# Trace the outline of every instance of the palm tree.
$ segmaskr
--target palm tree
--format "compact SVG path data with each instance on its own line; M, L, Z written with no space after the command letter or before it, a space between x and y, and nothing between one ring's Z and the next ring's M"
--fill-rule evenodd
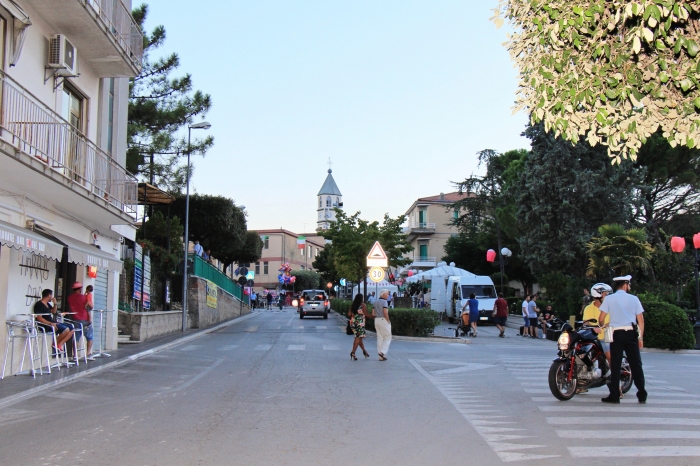
M592 238L586 246L589 257L589 264L587 270L587 276L594 278L598 276L607 276L612 272L618 275L630 274L639 270L647 271L650 267L650 260L653 249L647 241L647 235L644 229L636 228L626 229L618 224L610 224L599 227L597 236Z

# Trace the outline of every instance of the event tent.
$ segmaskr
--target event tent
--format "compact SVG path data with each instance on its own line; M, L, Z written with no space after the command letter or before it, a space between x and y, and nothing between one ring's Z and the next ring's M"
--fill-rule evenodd
M452 265L448 265L443 262L436 267L432 269L407 277L406 282L409 283L417 283L423 281L432 280L433 278L455 276L461 276L476 277L476 275L463 269L458 268Z

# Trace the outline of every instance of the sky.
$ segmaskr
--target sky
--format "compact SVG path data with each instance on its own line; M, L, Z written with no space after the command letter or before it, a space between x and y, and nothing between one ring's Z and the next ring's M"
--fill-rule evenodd
M210 94L214 105L206 116L216 143L204 158L194 158L195 171L191 186L197 193L228 196L247 209L249 229L284 228L298 233L316 229L317 194L327 175L329 159L348 214L361 210L361 218L380 221L386 212L393 217L402 216L417 198L455 191L452 183L484 170L478 167L476 152L485 149L506 150L529 147L529 141L521 136L528 118L523 112L512 115L518 76L502 43L506 40L506 28L497 29L489 20L498 0L383 1L315 0L279 1L259 0L146 0L149 6L146 30L162 24L168 35L164 45L154 55L176 52L180 58L179 74L192 73L194 88ZM203 136L202 129L191 134Z

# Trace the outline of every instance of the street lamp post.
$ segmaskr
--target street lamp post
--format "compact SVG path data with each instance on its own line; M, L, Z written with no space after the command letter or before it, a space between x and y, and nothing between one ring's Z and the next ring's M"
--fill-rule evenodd
M191 129L201 129L208 130L211 126L211 124L205 121L188 126L187 162L186 175L186 207L184 233L184 251L183 274L183 287L182 310L182 332L186 331L187 323L187 302L188 262L189 230L189 200L190 166L191 144Z
M694 272L695 276L696 298L696 321L694 325L694 331L696 342L695 349L700 349L700 280L699 276L700 262L698 251L700 248L700 233L698 233L693 236L694 256Z

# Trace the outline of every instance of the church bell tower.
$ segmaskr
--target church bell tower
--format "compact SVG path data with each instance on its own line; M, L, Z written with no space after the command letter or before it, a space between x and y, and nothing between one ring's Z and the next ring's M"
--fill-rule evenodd
M332 175L331 163L329 158L329 165L328 174L323 185L318 193L317 206L317 229L328 229L330 226L330 222L335 221L335 213L334 209L343 207L342 195Z

